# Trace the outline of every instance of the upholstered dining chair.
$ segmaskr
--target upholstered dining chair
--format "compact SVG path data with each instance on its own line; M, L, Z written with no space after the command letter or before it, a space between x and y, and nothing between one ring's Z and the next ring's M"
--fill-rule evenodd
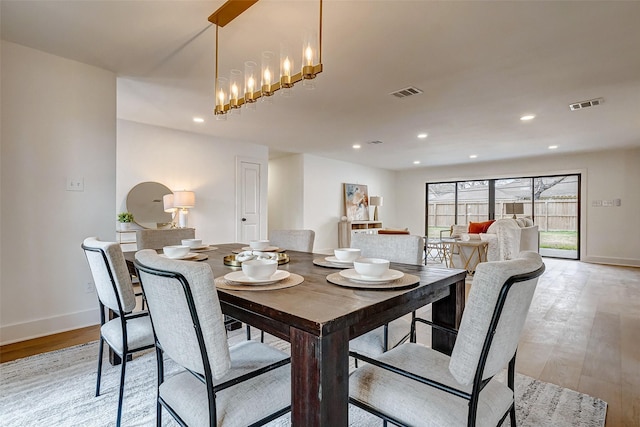
M269 240L272 245L280 248L295 251L306 252L310 253L313 252L313 248L315 237L315 232L312 230L274 230L269 233Z
M477 268L451 357L410 341L375 358L370 358L352 353L351 355L369 363L353 371L349 385L351 403L378 416L387 422L400 426L499 426L509 414L511 426L516 427L514 388L516 351L519 339L539 277L544 271L545 267L540 256L533 252L521 252L517 259L481 263ZM493 377L507 367L507 380L506 385Z
M191 239L195 238L195 228L175 228L173 229L144 229L136 231L136 236L137 250L148 249L161 249L165 246L181 244L182 239Z
M157 410L156 426L160 426L163 406L182 426L255 426L264 424L290 411L291 403L291 369L288 355L270 346L253 341L245 341L230 347L228 345L224 319L214 282L213 273L209 264L174 260L161 257L153 250L143 250L136 253L135 265L147 300L155 336L158 373ZM167 356L184 370L168 378L164 378L164 360Z
M116 426L120 426L127 359L133 353L154 347L153 331L148 312L133 312L136 305L136 299L129 272L120 245L116 242L102 242L93 236L84 240L81 246L85 253L93 278L98 297L101 323L98 356L98 363L96 389L96 396L100 396L100 391L103 351L104 342L121 358L121 369ZM105 316L105 309L109 309L116 317L109 321Z
M423 236L398 234L382 235L373 234L357 233L352 236L351 247L360 249L362 257L387 259L391 262L418 265L423 265L424 241ZM400 318L351 340L350 345L351 350L371 357L375 357L407 340L410 336L411 323L405 319Z

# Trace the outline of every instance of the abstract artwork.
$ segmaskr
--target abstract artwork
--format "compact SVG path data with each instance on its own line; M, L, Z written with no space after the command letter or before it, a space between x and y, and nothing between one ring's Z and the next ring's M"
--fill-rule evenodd
M359 220L368 221L369 219L369 206L367 186L360 184L349 184L345 183L344 186L345 214L349 221Z

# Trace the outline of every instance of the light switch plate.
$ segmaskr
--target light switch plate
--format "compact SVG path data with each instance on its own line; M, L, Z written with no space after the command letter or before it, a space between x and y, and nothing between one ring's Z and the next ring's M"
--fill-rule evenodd
M72 177L74 178L67 177L66 188L67 191L84 191L84 181L83 177Z

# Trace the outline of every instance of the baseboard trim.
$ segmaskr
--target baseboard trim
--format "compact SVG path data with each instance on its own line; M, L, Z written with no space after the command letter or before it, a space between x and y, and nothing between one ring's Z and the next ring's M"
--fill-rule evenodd
M636 259L612 258L592 256L587 256L589 257L584 257L580 260L588 263L603 264L620 266L631 267L640 267L640 260Z
M96 308L83 311L25 322L0 327L0 345L4 345L32 339L95 325L100 323L99 310L100 309Z

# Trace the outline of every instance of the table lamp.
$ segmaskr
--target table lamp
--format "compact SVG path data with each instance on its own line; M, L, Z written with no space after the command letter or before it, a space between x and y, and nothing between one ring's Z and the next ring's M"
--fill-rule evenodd
M378 221L378 208L379 206L383 206L383 197L381 196L371 196L369 199L370 205L375 207L374 210L374 215L373 219L374 221Z
M188 209L195 207L195 193L191 191L175 191L173 194L173 205L178 211L178 220L180 228L186 228L188 220Z
M506 203L505 206L505 213L508 214L513 214L513 219L517 218L516 214L523 214L524 212L524 204L522 203Z

